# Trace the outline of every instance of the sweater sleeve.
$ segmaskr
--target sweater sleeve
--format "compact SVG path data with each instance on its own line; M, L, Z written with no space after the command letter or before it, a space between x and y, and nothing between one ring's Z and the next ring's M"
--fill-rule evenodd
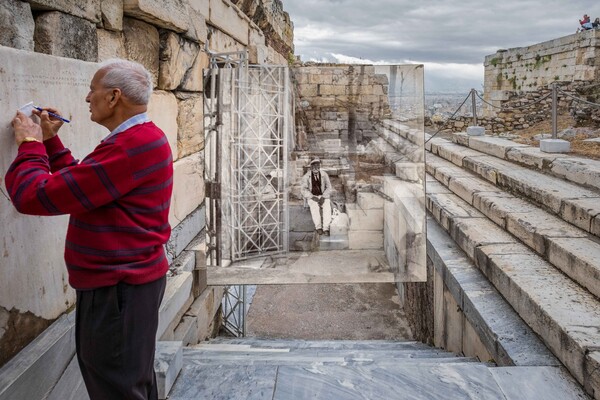
M53 173L65 167L70 166L76 165L79 161L72 156L71 152L67 147L66 149L57 135L51 138L44 141L43 143L46 149L49 160L51 171Z
M20 213L35 215L77 214L92 210L116 200L133 188L134 183L129 158L125 150L116 144L100 145L80 163L61 168L55 173L51 173L49 158L42 143L29 142L19 146L18 155L9 168L5 179L8 192L15 207ZM62 160L72 164L74 160L69 154Z

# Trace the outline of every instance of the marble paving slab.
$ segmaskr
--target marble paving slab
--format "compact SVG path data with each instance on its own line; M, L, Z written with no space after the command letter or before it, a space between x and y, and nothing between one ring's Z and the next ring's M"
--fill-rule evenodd
M391 399L456 400L461 399L496 400L505 398L487 367L475 364L445 364L428 366L406 366L381 368L377 366L354 366L350 368L339 366L314 366L310 368L294 367L279 367L277 385L273 399L279 400L328 399L350 400L357 399Z
M490 371L505 395L507 400L528 399L561 400L570 399L589 399L580 386L563 368L557 367L510 367L490 368Z
M169 396L169 400L197 400L201 399L220 400L269 400L273 398L277 370L277 366L227 366L211 365L209 366L185 366L181 372Z

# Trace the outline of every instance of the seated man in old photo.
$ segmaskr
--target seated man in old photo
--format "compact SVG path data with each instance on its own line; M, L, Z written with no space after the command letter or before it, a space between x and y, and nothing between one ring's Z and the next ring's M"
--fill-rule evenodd
M332 189L331 183L328 175L325 171L321 170L321 163L319 158L315 158L310 163L310 169L302 178L301 192L303 197L307 200L311 213L315 228L319 235L324 235L329 236L330 232L331 214L331 204L330 197Z

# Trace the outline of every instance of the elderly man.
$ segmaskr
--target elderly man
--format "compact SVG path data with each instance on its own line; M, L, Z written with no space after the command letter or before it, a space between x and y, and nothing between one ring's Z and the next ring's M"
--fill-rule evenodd
M332 187L327 173L320 169L321 163L319 158L315 158L310 163L310 170L302 177L301 192L302 196L307 200L315 227L319 235L324 235L329 236L330 232L331 214L331 205L330 198Z
M151 76L141 64L123 60L110 60L100 66L93 78L87 98L92 120L111 131L92 152L79 163L56 135L63 122L50 113L60 115L58 110L51 108L36 113L40 119L39 125L19 111L12 122L18 153L6 176L6 185L15 206L22 213L36 215L70 214L65 253L70 285L76 289L76 351L82 375L91 399L158 399L153 365L159 306L164 293L168 263L163 248L170 235L168 216L172 187L172 154L165 134L149 120L146 112L153 85Z

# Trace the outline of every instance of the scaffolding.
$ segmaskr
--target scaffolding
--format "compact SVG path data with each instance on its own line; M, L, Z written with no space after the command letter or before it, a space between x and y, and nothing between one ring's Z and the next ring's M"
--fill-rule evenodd
M216 54L211 53L210 68L205 74L204 106L205 116L205 161L207 260L211 267L223 267L233 262L250 258L284 253L288 251L289 218L287 213L288 161L289 142L294 130L289 72L286 66L248 66L246 51ZM222 303L225 330L236 336L245 336L245 286L227 286Z

